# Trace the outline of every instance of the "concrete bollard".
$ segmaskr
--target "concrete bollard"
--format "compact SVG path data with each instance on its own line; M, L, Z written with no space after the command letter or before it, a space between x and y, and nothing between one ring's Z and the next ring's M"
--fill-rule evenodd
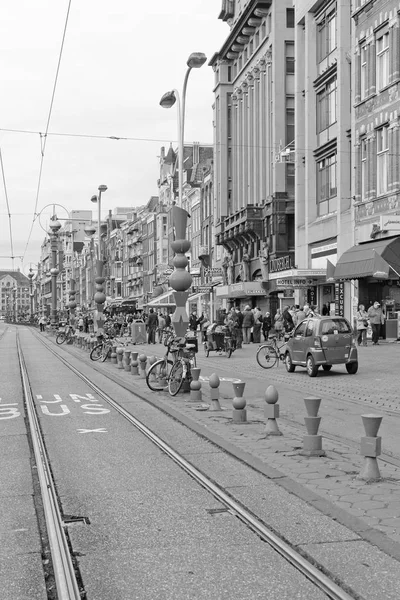
M299 453L305 456L325 456L325 452L322 448L322 436L317 434L320 425L321 419L318 415L321 399L319 398L310 397L304 398L307 414L304 418L307 434L303 438L303 450Z
M131 353L131 374L135 376L139 376L138 361L138 352L136 351Z
M124 368L123 361L123 353L124 351L122 347L118 347L116 350L117 358L117 367L118 369L122 369Z
M117 364L117 351L116 353L117 348L114 344L112 347L111 354L111 363L113 364Z
M140 377L146 379L146 369L147 357L145 354L141 354L139 357L140 367Z
M283 434L279 429L278 424L276 419L279 418L279 403L278 405L279 394L276 388L271 384L266 390L265 394L265 398L266 404L264 407L264 415L266 419L266 423L265 430L266 436L280 436Z
M153 355L148 358L149 368L157 361L157 358ZM150 382L155 382L156 380L156 375L154 371L154 369L150 374L149 378Z
M245 382L240 382L236 383L232 383L235 395L232 402L233 406L232 415L233 422L238 423L245 423L247 420L246 401L243 395L245 386Z
M199 380L201 369L199 368L192 368L191 371L192 376L192 380L190 383L190 397L189 401L194 402L202 402L202 393L201 389L202 385Z
M130 363L130 359L131 351L125 348L124 351L124 370L128 372L130 372L131 368Z
M213 373L209 378L210 394L211 405L209 410L214 411L221 411L221 407L219 401L219 392L220 380L217 374Z
M381 476L378 465L377 458L381 453L381 437L377 435L383 416L372 414L361 415L366 436L361 438L361 445L360 449L361 453L365 458L364 461L364 465L357 479L363 480L369 482L377 481L381 480Z

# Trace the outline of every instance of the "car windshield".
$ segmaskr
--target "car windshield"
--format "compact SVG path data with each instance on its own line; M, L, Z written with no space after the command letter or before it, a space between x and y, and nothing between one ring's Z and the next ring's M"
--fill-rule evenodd
M321 322L321 335L334 334L335 332L342 333L351 333L351 328L349 324L346 320L342 319L332 319Z

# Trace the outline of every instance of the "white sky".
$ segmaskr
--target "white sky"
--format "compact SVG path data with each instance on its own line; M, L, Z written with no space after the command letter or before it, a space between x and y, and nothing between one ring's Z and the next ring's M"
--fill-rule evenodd
M162 94L175 87L181 92L188 54L195 51L204 52L209 60L221 47L229 32L229 27L217 18L221 8L221 0L72 0L70 14L50 124L49 132L142 138L133 142L48 135L37 207L37 213L50 203L58 203L69 209L96 209L90 200L100 184L107 184L108 190L102 197L102 215L117 206L137 206L145 203L151 195L157 195L158 161L161 146L177 140L177 107L167 110L158 105ZM17 257L13 266L27 273L30 263L37 263L45 234L36 219L28 249L27 242L32 222L38 186L41 149L39 134L9 133L3 129L18 129L44 133L46 126L69 0L7 0L0 4L0 143L10 211L15 256L26 254L23 262ZM193 69L189 79L186 108L185 141L212 143L212 110L214 74L208 62L200 69ZM3 183L0 178L0 256L11 256L8 212ZM40 222L45 228L52 213L52 206L43 210ZM13 267L11 258L0 258L0 269ZM62 208L56 207L58 217L68 216Z

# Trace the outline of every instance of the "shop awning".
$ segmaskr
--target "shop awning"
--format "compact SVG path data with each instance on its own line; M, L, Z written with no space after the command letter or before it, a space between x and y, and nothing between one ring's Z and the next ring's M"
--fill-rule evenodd
M337 263L334 273L334 280L347 280L371 277L377 279L396 279L400 278L400 237L393 238L384 238L363 243L353 246L342 254Z
M176 306L173 295L173 291L171 290L169 291L164 293L155 298L148 302L143 304L143 306L150 307L174 307Z

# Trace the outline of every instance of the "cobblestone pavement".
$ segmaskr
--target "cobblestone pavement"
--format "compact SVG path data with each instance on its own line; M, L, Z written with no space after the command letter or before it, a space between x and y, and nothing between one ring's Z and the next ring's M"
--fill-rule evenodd
M167 392L151 393L144 381L108 362L103 365L95 364L95 368L104 369L111 375L133 386L138 395L183 419L186 424L194 426L198 432L221 445L256 468L265 467L278 484L289 479L293 484L293 494L314 494L313 501L325 513L359 531L365 528L364 535L400 561L400 446L398 434L400 423L400 371L398 367L400 356L400 344L382 344L378 347L360 348L360 367L357 375L351 377L341 365L329 373L320 372L317 378L309 378L303 369L289 375L282 364L269 370L263 370L255 362L255 352L258 346L253 344L235 352L231 359L214 354L207 359L200 348L197 361L203 379L202 402L191 402L188 394L180 394L172 399ZM382 477L382 481L367 483L357 478L366 460L360 454L360 437L365 435L359 415L373 411L385 416L380 433L383 437L383 456L378 462ZM323 398L320 413L324 413L322 425L324 457L307 457L300 454L303 444L305 407L302 401L307 395ZM230 381L222 381L220 388L221 412L210 411L208 378L214 371L223 379L239 378L246 382L247 423L235 424L232 420L232 385ZM267 436L265 432L264 395L266 387L272 383L280 392L281 417L278 421L282 436ZM133 350L148 355L162 356L165 350L163 346L127 346ZM69 346L68 351L80 355L85 351ZM384 429L385 423L387 434L387 450ZM383 534L375 538L373 532Z

